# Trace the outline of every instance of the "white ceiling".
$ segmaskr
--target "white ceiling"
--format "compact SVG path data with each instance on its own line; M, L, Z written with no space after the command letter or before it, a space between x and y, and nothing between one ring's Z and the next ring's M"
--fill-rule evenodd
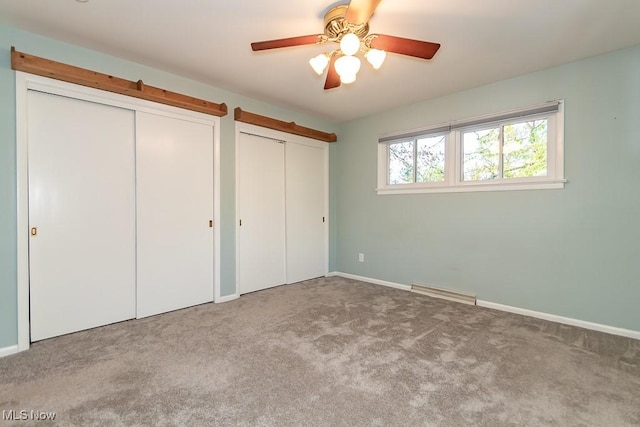
M383 0L370 21L371 32L442 43L441 49L431 61L390 54L380 70L374 71L365 63L355 83L328 91L323 90L324 78L316 75L308 65L308 59L331 48L311 46L252 52L249 44L254 41L322 33L324 13L332 6L349 1L309 0L89 0L85 3L72 0L0 0L0 22L184 76L231 91L334 121L341 121L432 98L640 43L640 0Z

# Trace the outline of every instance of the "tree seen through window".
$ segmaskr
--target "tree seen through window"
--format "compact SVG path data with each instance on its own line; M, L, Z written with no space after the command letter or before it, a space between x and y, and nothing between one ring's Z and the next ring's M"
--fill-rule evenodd
M488 180L502 178L538 177L547 175L547 119L538 119L519 123L509 124L488 129L467 131L462 133L463 143L463 180L468 181Z
M389 144L389 184L399 184L422 183L437 182L444 181L445 175L445 147L446 139L444 135L424 137L408 141Z

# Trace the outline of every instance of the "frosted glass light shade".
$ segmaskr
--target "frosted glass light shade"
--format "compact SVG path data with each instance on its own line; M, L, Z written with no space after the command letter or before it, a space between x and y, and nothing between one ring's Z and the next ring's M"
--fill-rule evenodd
M318 75L321 75L324 71L329 61L329 59L326 54L320 54L315 57L311 59L310 58L309 64Z
M360 45L360 39L355 34L351 33L346 33L342 38L340 42L340 48L344 54L350 56L355 55L359 51Z
M360 60L356 57L352 56L342 56L336 60L335 65L335 69L340 77L353 75L354 79L360 68L361 64Z
M356 79L356 74L348 74L340 76L341 83L344 84L348 84L353 83Z
M368 62L372 65L374 69L379 69L383 63L386 57L386 52L382 50L375 49L371 49L366 52L365 56Z

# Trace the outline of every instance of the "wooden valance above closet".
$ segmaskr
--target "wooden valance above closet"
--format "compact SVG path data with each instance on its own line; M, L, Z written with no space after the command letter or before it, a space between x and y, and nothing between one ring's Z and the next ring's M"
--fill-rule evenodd
M338 141L335 133L328 133L314 129L309 128L298 125L294 122L287 122L245 111L238 107L234 111L234 117L236 121L238 121L275 130L302 136L330 143Z
M11 50L11 59L12 69L76 84L90 87L181 108L220 117L227 115L228 111L225 103L219 104L144 84L142 80L132 81L39 57L16 51L12 45Z

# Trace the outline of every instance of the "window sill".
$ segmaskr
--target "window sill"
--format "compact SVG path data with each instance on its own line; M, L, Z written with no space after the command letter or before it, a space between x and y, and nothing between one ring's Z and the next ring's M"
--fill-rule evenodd
M502 182L498 183L468 183L456 185L428 186L407 186L397 187L389 186L375 189L378 195L405 194L436 193L480 192L491 191L507 191L530 190L563 189L567 180L564 179L560 180L539 181L531 182L507 183Z

